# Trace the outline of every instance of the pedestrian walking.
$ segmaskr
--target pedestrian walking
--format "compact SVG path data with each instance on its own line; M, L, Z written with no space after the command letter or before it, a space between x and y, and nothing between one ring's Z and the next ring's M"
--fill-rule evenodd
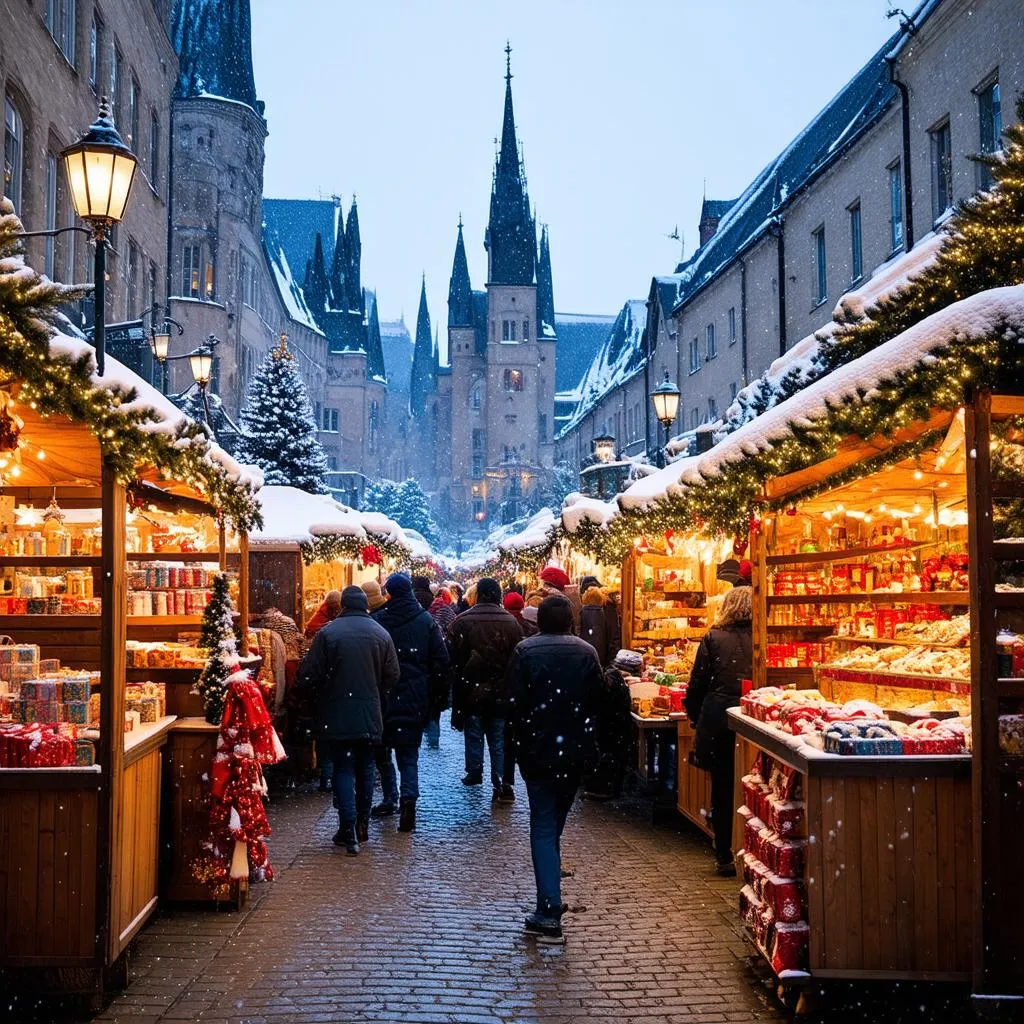
M338 616L341 610L341 592L334 590L328 592L320 606L307 623L304 632L307 639L312 640L323 627Z
M438 590L433 602L429 608L429 612L439 627L447 645L448 642L448 632L457 615L452 591L442 584ZM444 686L439 688L432 703L431 716L425 729L424 736L427 747L431 749L440 749L440 716L450 705L450 684L446 681Z
M526 918L525 928L542 943L563 943L560 838L586 766L592 762L596 751L597 719L603 685L602 673L593 647L572 634L572 607L562 595L545 598L538 610L539 634L522 641L516 648L508 671L509 705L516 743L516 759L526 784L530 807L530 842L537 889L536 910Z
M734 761L734 738L727 724L726 709L739 704L742 693L742 679L751 677L752 667L751 586L739 584L725 595L715 622L698 647L685 700L685 710L696 731L693 749L693 760L696 765L709 771L711 776L711 820L718 873L725 876L736 875L731 846L733 811Z
M416 806L419 795L418 774L418 759L423 733L442 687L447 688L449 660L447 648L438 625L415 597L410 577L396 572L384 584L390 600L374 617L375 622L387 631L394 643L400 668L400 679L389 691L384 709L384 761L381 772L384 801L374 812L379 818L393 814L396 788L400 799L399 832L413 832L416 826ZM400 787L396 783L392 752L397 763Z
M364 582L360 585L366 594L371 615L382 608L387 601L387 595L384 594L380 585L376 580L369 580Z
M368 840L368 824L373 792L373 748L383 740L382 702L389 690L399 682L400 670L395 646L386 630L369 618L366 594L358 587L350 586L341 593L341 614L319 631L299 671L300 683L311 692L315 713L315 737L329 749L333 768L334 799L339 812L339 827L333 841L354 856L360 852L360 844Z
M578 587L573 586L567 573L559 567L554 565L548 565L539 574L539 586L527 596L527 604L538 606L545 597L560 595L566 597L572 609L573 617L573 632L578 635L580 626L580 615L582 604Z
M583 591L580 618L580 637L593 646L603 669L608 666L614 659L618 651L618 643L617 616L611 608L613 619L609 618L608 612L611 599L600 586L593 585Z
M642 654L629 650L620 650L603 674L603 682L597 719L597 761L584 780L584 796L595 799L608 799L620 796L628 767L632 763L634 740L630 692L625 674L638 675L642 667Z
M513 590L505 594L503 601L503 606L518 622L523 632L524 637L535 635L538 631L536 623L528 621L524 616L525 600L522 595Z
M511 786L503 790L504 750L504 718L507 705L506 672L514 648L523 638L522 630L514 618L501 607L501 587L495 579L483 578L476 584L475 603L457 618L450 629L450 648L454 672L453 695L453 714L456 728L461 720L465 730L465 775L462 781L467 786L482 785L485 738L488 749L493 799L514 797Z
M422 575L411 576L412 591L416 599L423 609L428 610L433 602L435 596L431 589L429 578Z

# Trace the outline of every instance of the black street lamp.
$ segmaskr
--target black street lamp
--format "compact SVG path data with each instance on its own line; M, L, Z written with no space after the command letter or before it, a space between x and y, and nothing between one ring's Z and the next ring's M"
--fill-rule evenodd
M681 394L680 390L671 380L666 369L662 383L649 394L654 406L656 416L665 431L665 444L658 449L658 467L664 467L666 462L666 455L665 450L669 441L669 431L676 418Z
M102 376L105 366L105 287L107 238L110 228L122 220L129 198L137 165L136 158L117 132L107 98L102 98L97 119L80 139L61 152L73 205L78 216L90 226L95 245L94 280L94 326L93 339L96 355L97 375Z
M139 317L144 318L148 313L151 317L150 324L149 345L153 356L161 366L161 393L166 395L168 383L167 374L167 362L169 358L180 358L178 357L169 357L169 349L171 334L171 327L175 328L178 336L182 336L184 332L184 326L165 312L161 319L161 312L164 308L158 302L144 312Z

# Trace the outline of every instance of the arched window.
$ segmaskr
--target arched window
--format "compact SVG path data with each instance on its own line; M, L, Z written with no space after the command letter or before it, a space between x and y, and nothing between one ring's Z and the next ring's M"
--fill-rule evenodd
M21 115L10 94L5 94L4 161L4 193L12 202L17 211L21 212L24 144L24 123Z
M483 382L478 380L471 385L470 394L470 408L475 411L482 409L483 389Z

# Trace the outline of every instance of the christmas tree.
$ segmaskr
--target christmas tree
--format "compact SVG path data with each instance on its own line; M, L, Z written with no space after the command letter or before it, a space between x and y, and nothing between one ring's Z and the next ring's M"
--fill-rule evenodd
M433 544L438 538L439 530L430 510L429 500L418 481L412 479L399 483L385 479L370 484L365 490L362 505L364 511L374 511L388 516L404 528L416 531Z
M249 383L240 417L240 425L245 436L240 446L239 457L242 461L257 465L264 471L266 484L289 485L314 493L327 493L323 477L327 470L327 459L317 437L317 426L306 388L298 369L296 358L288 349L286 337L282 336L280 343L263 361Z
M239 657L232 616L232 607L227 574L219 571L214 578L211 600L204 611L199 642L201 647L208 651L208 659L194 690L202 698L207 721L215 725L220 724L225 704L228 680L238 669Z

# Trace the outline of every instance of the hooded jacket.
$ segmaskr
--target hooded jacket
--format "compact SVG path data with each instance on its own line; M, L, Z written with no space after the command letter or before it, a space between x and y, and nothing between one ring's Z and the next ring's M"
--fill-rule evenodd
M392 576L387 585L391 600L372 617L390 636L395 646L400 667L400 677L388 694L384 710L384 740L389 745L419 745L424 728L431 717L434 705L447 690L449 655L441 632L433 617L421 607L406 577L397 580Z
M619 649L618 617L613 603L603 590L595 586L590 586L583 595L583 603L580 615L580 637L594 647L603 668L608 666L614 659Z
M315 718L314 737L330 741L380 743L383 734L382 703L386 694L399 681L399 665L395 647L387 632L371 619L365 611L347 610L319 630L298 672L299 685L311 691Z
M505 674L514 649L523 638L522 629L514 617L497 604L484 601L473 606L456 618L450 630L450 647L455 676L453 691L453 707L467 715L503 716L507 702Z

